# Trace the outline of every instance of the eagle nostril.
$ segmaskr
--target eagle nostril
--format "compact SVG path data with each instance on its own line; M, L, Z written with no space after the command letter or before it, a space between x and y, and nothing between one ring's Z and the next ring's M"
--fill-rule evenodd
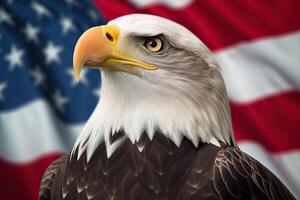
M112 42L114 41L113 37L110 35L112 34L106 33L106 36L108 39L109 40Z

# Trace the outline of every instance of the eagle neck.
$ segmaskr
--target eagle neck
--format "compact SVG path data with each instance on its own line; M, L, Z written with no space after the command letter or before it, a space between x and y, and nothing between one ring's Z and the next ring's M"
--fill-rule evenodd
M164 94L157 92L152 94L146 87L141 87L143 83L138 77L127 77L133 75L125 75L122 73L102 73L102 82L101 97L93 113L83 129L74 147L73 152L78 146L78 160L85 151L87 155L88 160L100 144L105 143L108 158L123 142L126 138L130 139L132 143L137 143L145 132L151 141L156 131L159 131L176 144L179 148L184 137L187 138L197 147L199 142L210 143L220 146L220 142L227 144L233 144L230 114L227 108L227 98L215 103L191 98L192 97L181 93L168 92L165 90ZM123 137L120 137L111 144L110 137L121 130L125 133Z

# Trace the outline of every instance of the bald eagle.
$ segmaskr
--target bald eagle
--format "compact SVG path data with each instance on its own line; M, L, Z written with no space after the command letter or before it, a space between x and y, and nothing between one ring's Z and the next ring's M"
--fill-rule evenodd
M73 60L75 76L79 79L81 70L84 66L100 69L102 77L101 99L82 131L70 153L61 157L50 165L42 178L39 195L39 200L150 200L159 199L164 200L219 199L294 199L291 193L272 173L253 158L239 150L234 141L229 108L225 86L219 67L212 54L204 44L193 34L181 25L160 17L141 14L136 14L121 17L111 21L107 25L90 28L79 39L75 47Z

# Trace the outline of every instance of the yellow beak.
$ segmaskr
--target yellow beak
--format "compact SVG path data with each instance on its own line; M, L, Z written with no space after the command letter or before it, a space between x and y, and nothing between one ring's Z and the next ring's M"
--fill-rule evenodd
M73 68L76 79L79 80L82 67L85 66L97 68L100 67L104 67L129 73L136 74L137 70L133 67L139 67L148 70L154 70L158 68L154 65L145 63L141 61L135 59L118 51L117 46L120 33L119 27L112 25L101 26L93 27L84 32L81 36L77 42L74 50L73 59Z

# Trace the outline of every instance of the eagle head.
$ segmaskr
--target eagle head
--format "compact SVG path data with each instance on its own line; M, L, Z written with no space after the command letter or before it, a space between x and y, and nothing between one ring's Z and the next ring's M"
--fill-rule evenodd
M121 17L110 21L107 25L90 28L80 37L75 47L73 59L75 76L79 79L81 68L86 67L100 69L102 82L100 100L93 113L83 129L74 147L78 152L79 157L85 151L89 160L98 145L105 142L108 158L122 143L122 138L112 144L108 141L110 136L121 130L133 143L138 142L142 134L146 133L151 140L158 130L180 147L183 138L188 138L197 148L198 142L211 143L217 145L221 142L229 144L234 144L232 133L230 114L225 86L219 67L212 54L204 44L191 32L179 24L157 16L141 14L134 14Z

